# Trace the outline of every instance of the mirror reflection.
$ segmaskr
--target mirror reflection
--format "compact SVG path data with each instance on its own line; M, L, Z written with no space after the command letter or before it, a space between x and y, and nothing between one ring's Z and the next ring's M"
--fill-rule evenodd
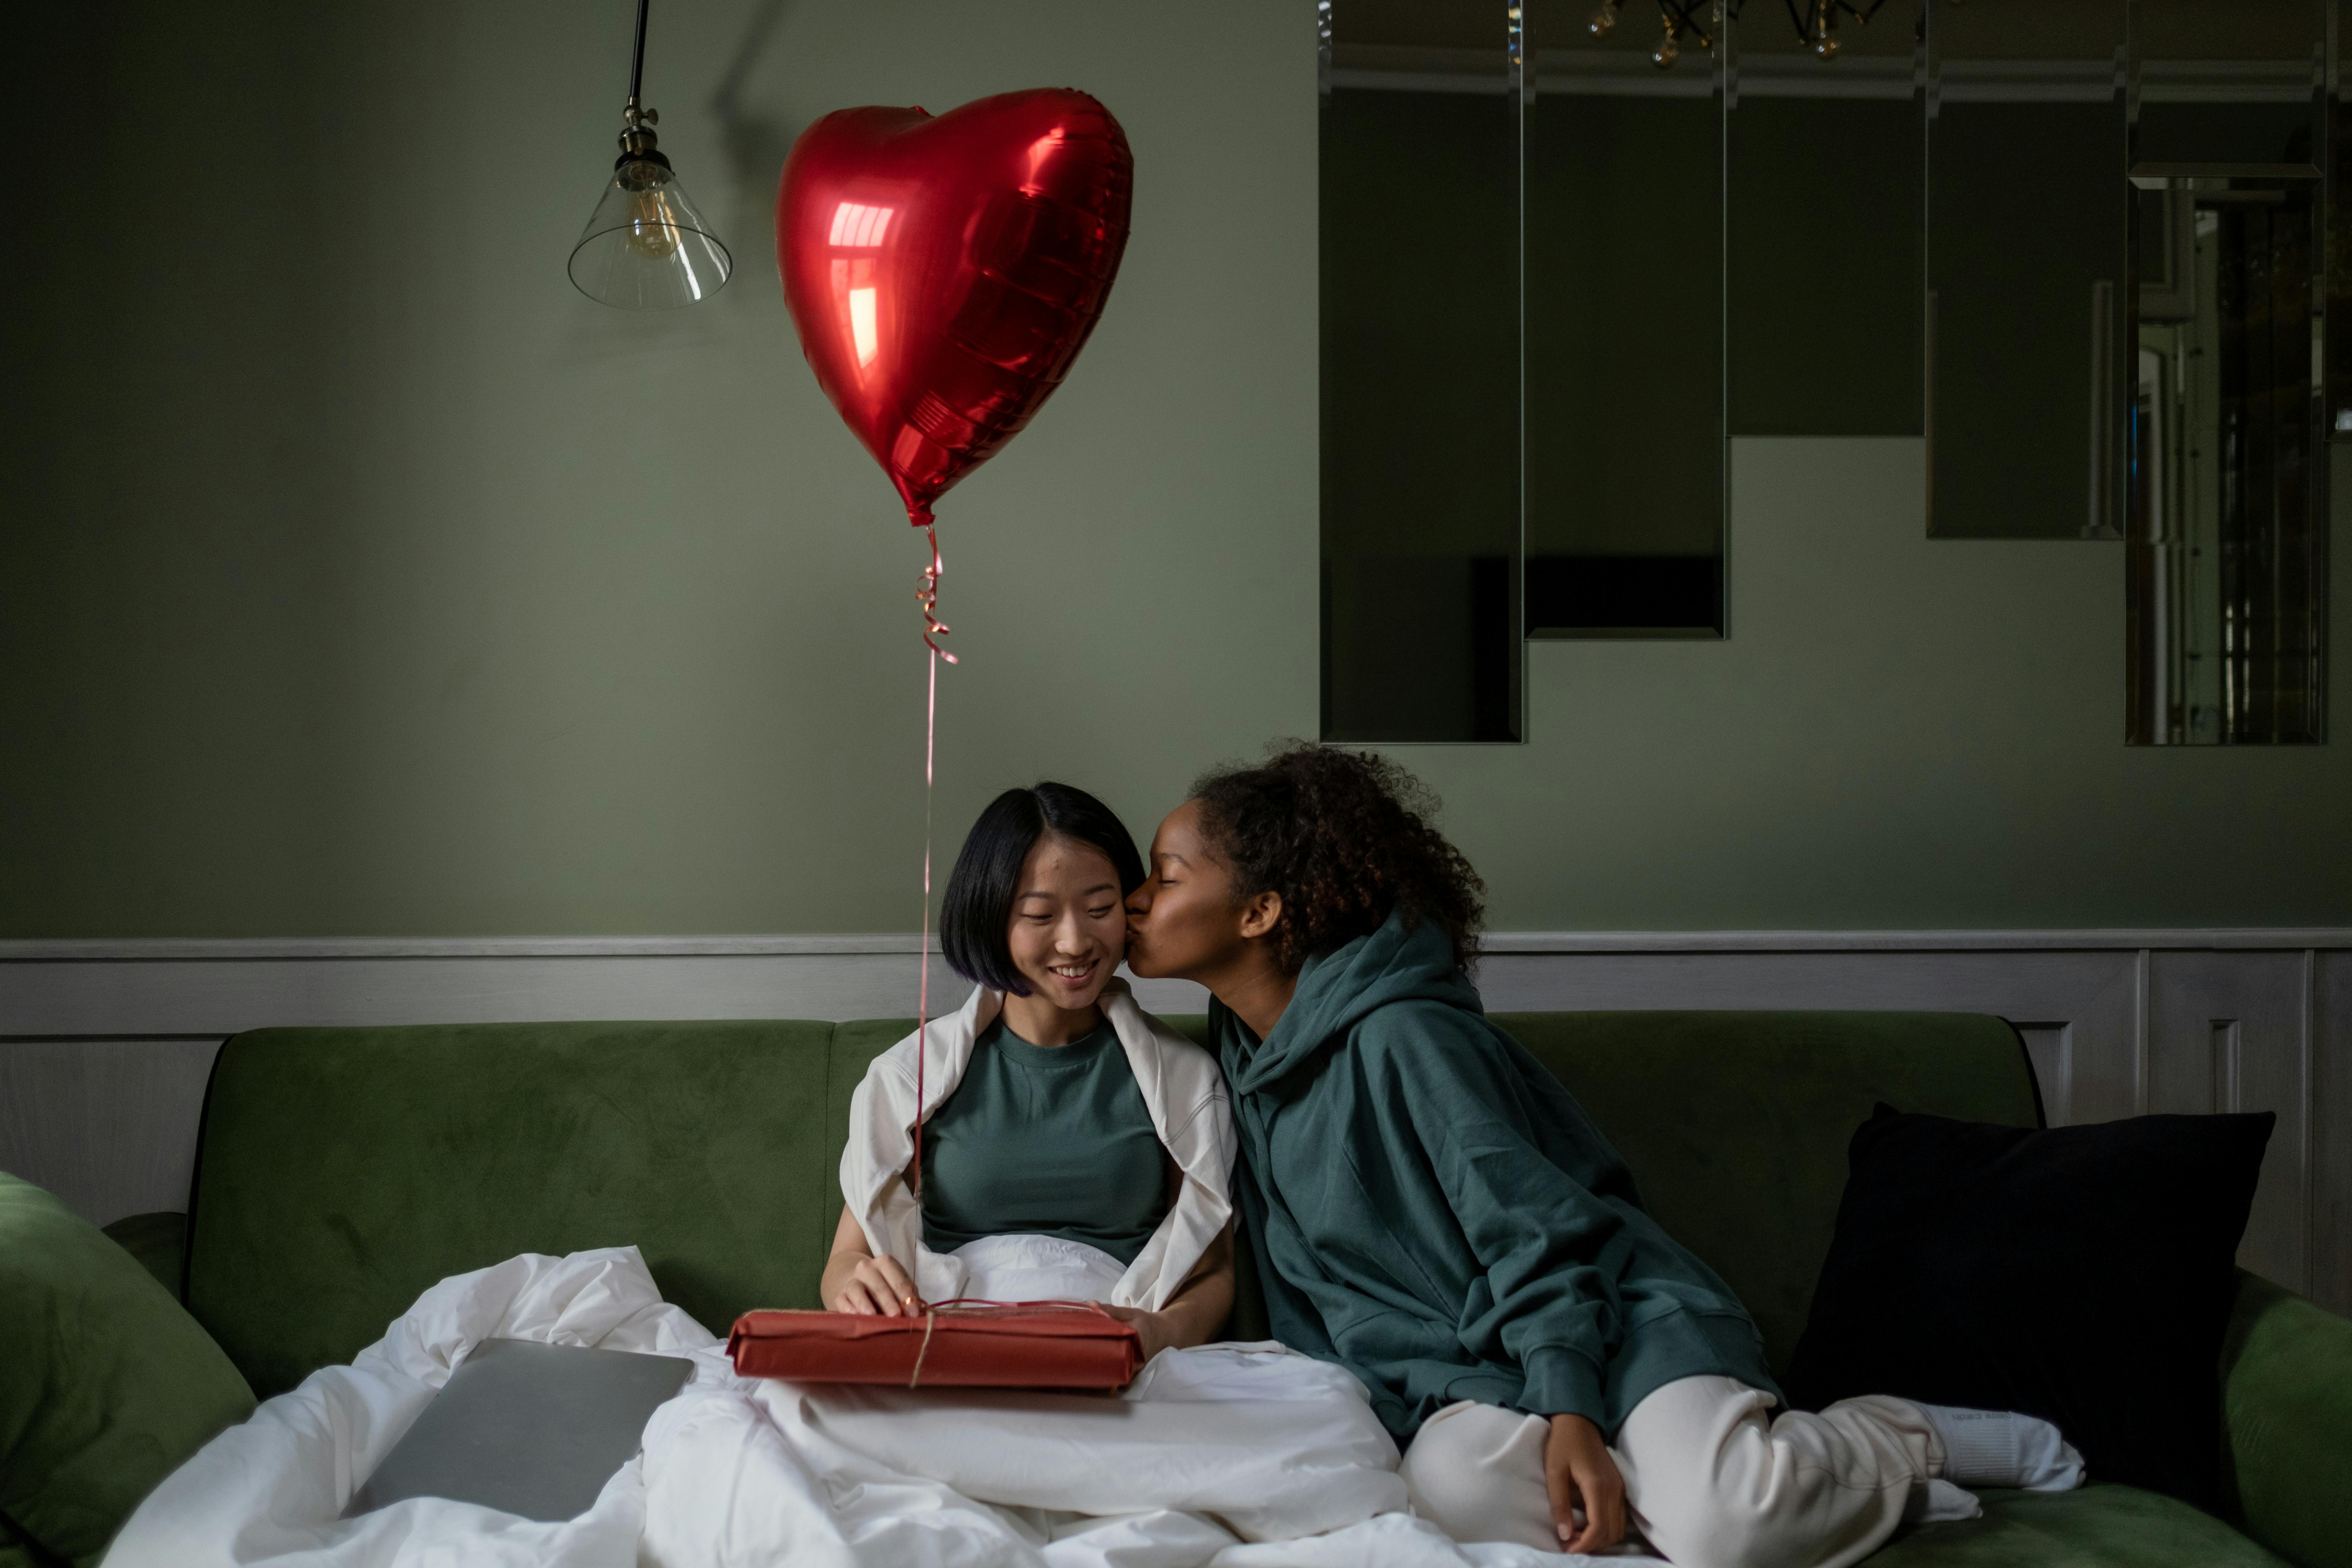
M2130 357L2126 363L2127 740L2139 744L2311 743L2323 740L2328 404L2325 389L2327 215L2319 151L2326 144L2327 14L2315 0L2252 0L2219 8L2168 0L2131 0L2128 71L2132 272Z
M2313 173L2313 125L2325 109L2327 19L2320 0L2234 0L2221 5L2207 0L2130 0L2133 173L2156 175L2174 164L2273 165Z
M1984 0L1927 0L1927 163L1928 531L1937 538L2117 538L2116 463L2121 443L2120 326L2128 209L2119 178L2125 161L2122 62L2127 30L2123 0L2072 0L2063 6Z
M1923 196L1922 14L1919 0L1878 0L1840 18L1828 58L1801 33L1786 5L1759 0L1733 8L1727 142L1728 431L1733 436L1917 436L1922 432Z
M2135 177L2137 288L2128 493L2128 740L2144 744L2295 743L2321 740L2325 458L2316 416L2317 308L2312 261L2322 222L2316 179Z
M1563 4L1529 7L1524 131L1526 228L1525 627L1529 637L1717 637L1724 632L1723 52L1705 23L1684 26L1676 14L1644 2L1593 11Z
M1517 89L1509 9L1499 1L1343 0L1319 7L1322 730L1324 738L1360 741L1510 741L1519 734L1519 237Z

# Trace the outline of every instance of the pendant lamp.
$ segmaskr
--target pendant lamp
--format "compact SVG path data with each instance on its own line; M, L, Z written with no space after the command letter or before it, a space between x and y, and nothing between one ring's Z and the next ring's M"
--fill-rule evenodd
M570 258L567 269L573 283L588 297L622 309L657 310L690 305L719 290L732 272L731 256L684 191L667 159L657 148L656 110L640 106L648 0L638 0L630 87L614 174Z

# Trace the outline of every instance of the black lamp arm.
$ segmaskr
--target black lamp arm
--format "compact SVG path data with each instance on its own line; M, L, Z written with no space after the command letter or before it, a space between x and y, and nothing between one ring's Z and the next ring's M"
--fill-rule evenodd
M628 102L633 108L640 102L648 6L650 0L638 0Z
M629 97L623 114L625 128L620 137L621 154L614 164L616 169L640 159L667 168L668 160L656 150L657 138L652 127L658 121L655 110L642 107L640 102L647 14L650 0L638 0Z

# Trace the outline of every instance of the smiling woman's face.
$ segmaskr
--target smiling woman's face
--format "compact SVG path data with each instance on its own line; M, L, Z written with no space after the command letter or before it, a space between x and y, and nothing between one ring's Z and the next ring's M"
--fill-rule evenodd
M1118 876L1110 859L1097 847L1048 832L1038 839L1024 864L1010 919L1007 950L1033 997L1066 1012L1092 1008L1126 952L1127 929Z
M1200 978L1230 963L1244 943L1232 873L1212 851L1202 827L1199 802L1188 800L1164 819L1153 839L1144 882L1129 899L1128 963L1138 977Z

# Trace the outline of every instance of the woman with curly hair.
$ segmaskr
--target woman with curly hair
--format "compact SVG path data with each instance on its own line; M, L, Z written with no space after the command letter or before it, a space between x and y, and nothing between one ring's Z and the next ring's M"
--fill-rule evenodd
M1240 1206L1274 1331L1283 1342L1353 1370L1405 1452L1402 1473L1417 1512L1457 1538L1594 1552L1622 1540L1629 1521L1683 1568L1839 1568L1874 1551L1906 1517L1967 1517L1974 1501L1944 1483L2073 1485L2081 1468L2046 1422L1938 1410L1880 1395L1769 1419L1779 1398L1755 1325L1726 1282L1643 1212L1626 1165L1556 1079L1485 1015L1471 978L1484 886L1467 861L1433 826L1428 793L1397 763L1364 753L1298 743L1255 767L1213 771L1159 827L1144 884L1129 898L1129 963L1137 975L1192 978L1213 992L1211 1030L1227 1078L1241 1145Z

